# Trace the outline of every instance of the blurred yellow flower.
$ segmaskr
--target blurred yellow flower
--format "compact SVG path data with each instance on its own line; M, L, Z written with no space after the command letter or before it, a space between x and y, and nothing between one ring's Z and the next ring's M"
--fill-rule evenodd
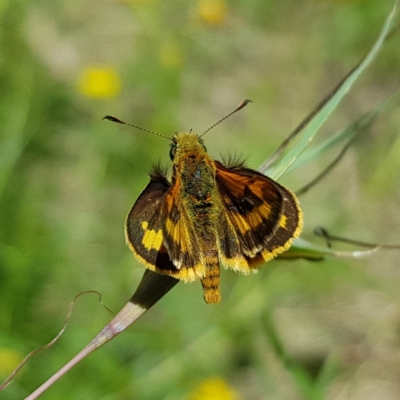
M6 376L10 374L18 365L22 360L23 356L14 350L6 349L8 348L0 348L0 376Z
M336 2L339 3L357 3L363 0L330 0L334 3Z
M207 379L202 382L188 395L187 400L239 400L239 396L228 384L225 380L219 377L212 377Z
M180 47L177 43L173 43L169 42L162 45L160 49L159 56L161 64L168 67L178 67L182 65L183 61L183 55Z
M115 0L115 1L123 3L130 3L134 5L141 5L139 6L153 4L157 2L157 0Z
M88 66L81 73L78 82L78 88L81 93L87 97L100 98L112 98L119 94L121 87L121 82L120 77L115 68L106 66Z
M219 24L223 23L227 13L227 3L223 0L199 0L198 5L198 11L201 18L204 22L211 24Z

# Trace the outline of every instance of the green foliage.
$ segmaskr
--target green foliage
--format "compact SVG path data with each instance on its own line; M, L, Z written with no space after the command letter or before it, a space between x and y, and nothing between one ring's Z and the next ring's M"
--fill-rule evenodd
M167 135L182 130L203 131L247 97L255 102L204 136L211 155L238 153L248 157L251 167L257 167L372 46L392 6L391 1L308 1L302 2L233 1L216 10L208 10L206 2L154 1L99 2L95 1L26 2L19 0L0 3L0 360L0 372L4 377L15 360L52 339L61 327L70 301L78 292L89 289L100 290L107 305L116 311L129 299L144 272L124 244L123 229L124 217L148 180L146 174L152 162L168 160L168 141L139 131L101 121L106 113ZM319 263L304 260L271 262L256 275L247 277L222 272L222 304L210 307L203 302L200 284L178 285L133 327L80 364L43 395L42 399L184 399L209 377L220 377L244 399L332 399L340 396L366 398L367 385L380 398L397 398L400 363L396 358L400 309L398 252L381 251L362 261L332 259ZM337 234L366 241L398 244L399 210L399 114L386 109L357 138L340 164L327 178L300 198L305 217L304 238L325 246L311 235L314 225L324 225ZM79 299L70 324L59 344L32 359L2 394L5 399L22 399L83 347L110 318L93 296ZM337 110L316 141L317 150L329 142L333 132L343 130L395 92L399 88L400 38L394 34ZM320 157L304 152L306 165L283 177L283 183L295 191L316 176L336 154L332 146ZM97 67L101 72L94 90L88 79ZM354 132L349 131L340 138L351 138Z

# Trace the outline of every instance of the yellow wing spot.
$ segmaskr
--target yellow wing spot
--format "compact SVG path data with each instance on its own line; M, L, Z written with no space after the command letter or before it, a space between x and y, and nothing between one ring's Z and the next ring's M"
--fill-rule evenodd
M147 221L143 221L141 224L142 229L145 231L146 231L148 227L148 223Z
M161 229L157 231L153 230L146 230L143 237L142 242L142 243L147 250L153 250L151 249L159 250L163 242L163 237ZM143 226L145 224L142 224L142 228Z
M271 213L271 206L269 204L265 203L262 204L262 210L261 208L262 214L262 216L265 218L269 218L269 217Z
M205 276L205 268L203 264L199 263L200 264L196 264L193 268L189 268L182 266L179 271L178 279L179 279L185 282L191 282L200 279Z
M165 228L168 233L172 236L174 236L174 233L177 227L177 225L173 223L173 221L169 218L167 218L165 222Z
M284 229L286 229L286 227L287 217L284 215L283 214L279 222L279 226Z

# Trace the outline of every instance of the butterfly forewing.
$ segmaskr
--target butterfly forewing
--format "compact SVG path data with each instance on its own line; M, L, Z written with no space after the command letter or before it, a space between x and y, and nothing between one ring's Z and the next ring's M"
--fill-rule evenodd
M216 180L223 204L226 209L226 222L228 234L220 240L221 254L225 258L224 263L227 267L246 273L274 257L288 248L294 237L297 237L300 231L301 212L296 199L292 193L269 178L253 170L241 167L228 169L215 160L216 168Z
M159 173L151 176L150 182L143 191L127 216L125 230L126 240L130 248L137 257L148 269L173 276L178 271L171 261L163 240L163 221L161 212L165 197L165 195L170 188L170 184L165 177Z
M204 268L199 259L199 251L195 248L195 242L191 240L193 236L190 224L185 218L184 211L179 209L175 201L177 194L178 186L172 186L160 171L156 171L151 177L150 182L143 191L127 216L125 233L127 242L132 251L148 269L186 281L194 281L204 275Z

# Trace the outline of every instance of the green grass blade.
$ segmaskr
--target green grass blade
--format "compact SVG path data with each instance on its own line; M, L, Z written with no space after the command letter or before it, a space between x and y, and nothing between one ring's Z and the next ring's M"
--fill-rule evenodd
M382 246L377 245L376 247L365 249L367 250L341 251L333 250L333 249L326 247L315 245L301 238L297 238L293 243L293 245L285 252L279 255L276 259L297 259L301 258L313 261L321 261L327 257L340 258L351 258L356 259L360 258L367 257L379 250Z
M347 92L362 73L371 63L382 46L388 34L397 11L397 1L385 22L378 38L369 52L365 57L353 70L342 83L334 95L330 99L321 109L309 122L305 127L298 143L279 161L277 165L269 168L265 173L273 179L278 179L295 162L297 158L304 150L314 137L320 128L344 97Z
M288 167L287 173L291 172L306 163L314 159L341 142L351 140L361 133L366 131L380 114L397 103L400 99L400 92L398 92L382 102L374 109L365 114L345 129L337 132L328 138L322 143L314 147L303 152L289 168Z

